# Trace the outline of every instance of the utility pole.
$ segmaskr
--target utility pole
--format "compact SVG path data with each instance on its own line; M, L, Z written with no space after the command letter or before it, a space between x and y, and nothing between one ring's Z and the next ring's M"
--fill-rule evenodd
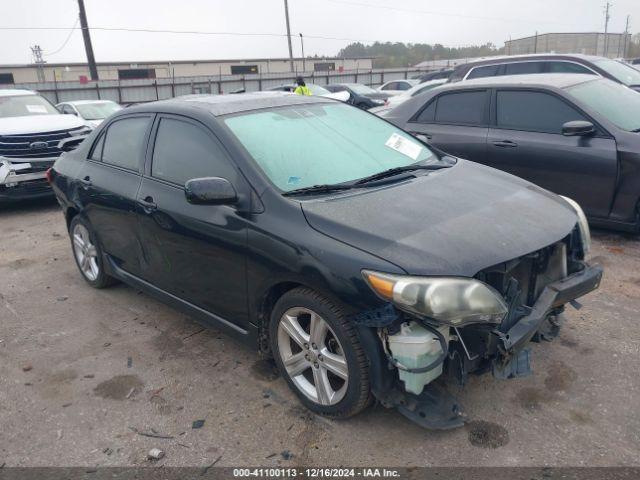
M88 26L84 4L84 0L78 0L79 12L81 26L87 58L91 79L91 80L96 81L99 79L91 41L89 28Z
M31 49L34 62L37 67L37 76L39 82L46 82L43 65L47 62L43 59L42 50L39 45L34 45Z
M306 72L306 63L304 51L303 34L301 33L299 33L301 43L301 47L303 64L303 72Z
M288 6L288 0L284 0L285 13L288 45L290 64L290 68L291 72L294 72L294 65L292 48L292 44L290 28L290 24Z
M625 59L628 55L628 43L629 43L628 39L629 35L630 19L630 15L627 15L626 22L624 39L624 43L623 56Z
M608 25L610 18L610 7L613 5L609 2L607 2L605 8L605 32L604 55L602 56L607 57L608 49L609 38L608 37Z

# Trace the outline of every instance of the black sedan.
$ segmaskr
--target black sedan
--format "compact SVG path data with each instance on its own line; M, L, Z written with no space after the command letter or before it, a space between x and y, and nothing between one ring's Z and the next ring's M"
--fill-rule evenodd
M610 80L588 75L552 75L529 75L489 78L448 84L413 98L393 109L381 113L385 118L415 134L423 136L432 145L452 154L514 174L556 193L573 198L582 206L592 224L637 232L640 227L640 94Z
M334 93L345 91L349 93L350 97L347 102L359 108L367 110L371 108L383 106L389 97L389 95L371 88L365 85L356 83L345 83L341 84L332 84L324 86L326 89Z
M589 229L578 205L502 172L442 154L380 118L334 100L277 93L256 93L222 96L194 96L131 107L111 116L75 150L57 160L49 176L65 217L77 266L88 285L101 289L119 280L146 292L205 323L233 335L274 359L285 381L311 411L334 417L348 417L364 409L374 397L424 426L443 429L462 425L464 418L456 401L432 381L445 373L463 382L469 372L491 371L501 379L528 373L528 340L554 337L564 304L597 288L603 271L584 262L589 246Z

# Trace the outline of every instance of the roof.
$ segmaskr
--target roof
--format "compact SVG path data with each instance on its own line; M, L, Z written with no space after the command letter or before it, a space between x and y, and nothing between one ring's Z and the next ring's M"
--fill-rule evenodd
M0 97L14 96L27 95L37 95L37 92L31 91L32 90L18 89L0 89Z
M510 75L491 77L478 78L450 84L450 85L462 87L485 86L489 86L493 87L502 86L520 85L537 86L541 85L559 88L564 88L589 81L602 79L598 77L588 74L521 74L519 75Z
M508 55L485 57L481 57L463 64L459 64L456 68L463 68L466 66L474 66L484 64L489 64L512 61L516 62L520 60L531 59L538 59L542 60L547 59L563 59L567 60L576 59L592 62L604 59L605 57L591 55L579 54L544 53L532 54Z
M109 103L116 103L110 100L99 100L95 99L97 100L75 100L59 102L59 104L83 105L86 104Z
M292 105L309 104L317 104L333 102L335 101L325 97L296 95L291 93L267 91L237 94L217 95L192 95L131 107L123 110L127 112L138 111L155 111L163 105L174 107L179 106L206 110L215 116L219 116L255 110Z
M582 36L605 35L614 37L619 36L632 35L627 32L618 33L610 32L605 33L603 32L548 32L550 33L545 33L523 37L515 39L506 40L505 43L514 42L534 38L539 37L537 38L556 35L561 35Z

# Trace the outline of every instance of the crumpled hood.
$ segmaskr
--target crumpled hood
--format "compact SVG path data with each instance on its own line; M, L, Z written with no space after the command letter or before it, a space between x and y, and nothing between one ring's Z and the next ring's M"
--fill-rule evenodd
M537 250L560 240L572 231L577 221L577 216L571 207L558 196L521 179L497 170L460 159L452 168L431 172L427 175L381 188L361 191L356 190L329 198L302 201L302 208L309 223L313 228L331 237L382 258L415 275L447 275L471 277L483 269Z
M57 114L43 114L41 115L32 115L13 117L0 118L0 135L34 134L82 127L86 124L77 117L73 115Z

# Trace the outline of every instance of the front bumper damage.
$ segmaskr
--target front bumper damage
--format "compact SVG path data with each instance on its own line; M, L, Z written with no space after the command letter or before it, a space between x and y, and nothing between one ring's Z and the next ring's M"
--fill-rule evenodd
M566 304L598 288L602 280L603 270L600 266L590 266L583 262L573 262L579 268L570 270L569 274L540 288L535 301L528 306L517 306L524 311L516 320L503 325L471 325L461 328L452 328L451 340L445 361L445 373L433 382L426 385L421 394L415 395L405 391L391 362L387 365L387 369L396 379L386 388L373 392L384 406L397 408L400 413L414 422L428 429L450 429L462 426L467 420L462 405L446 390L446 381L454 380L461 384L465 384L467 373L481 374L491 371L497 379L511 378L529 373L529 342L538 339L545 330L549 321L557 318ZM394 322L407 321L406 316L400 312ZM377 315L377 318L389 318L388 311L386 317Z
M48 184L46 178L46 170L52 166L57 158L9 158L0 156L0 202L7 202L33 198L49 197L53 195L53 191Z

